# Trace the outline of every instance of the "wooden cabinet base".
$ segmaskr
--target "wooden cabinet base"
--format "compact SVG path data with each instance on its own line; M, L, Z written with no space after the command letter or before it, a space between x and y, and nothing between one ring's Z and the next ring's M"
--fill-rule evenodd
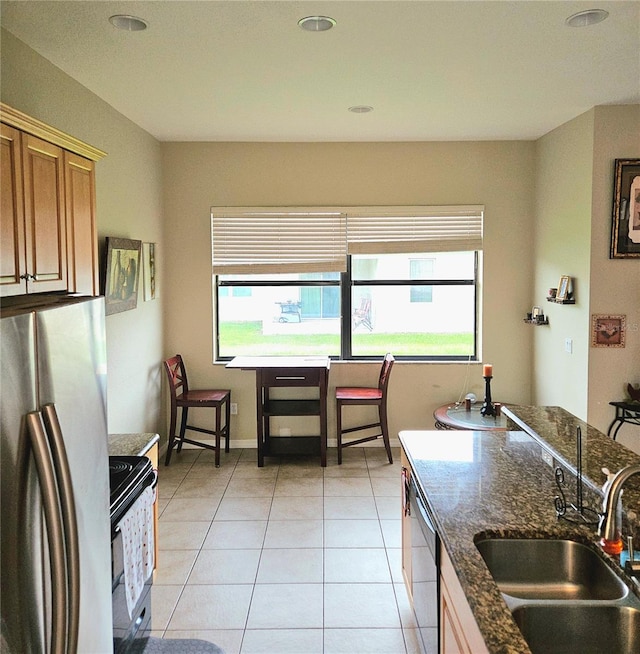
M441 654L488 654L488 650L451 562L444 547L441 547L441 561L440 578L441 584L440 607L440 630Z
M158 568L158 546L159 542L158 533L158 495L156 491L156 496L153 509L154 525L154 581ZM157 472L158 468L159 450L157 441L149 450L146 455L150 460L155 471Z

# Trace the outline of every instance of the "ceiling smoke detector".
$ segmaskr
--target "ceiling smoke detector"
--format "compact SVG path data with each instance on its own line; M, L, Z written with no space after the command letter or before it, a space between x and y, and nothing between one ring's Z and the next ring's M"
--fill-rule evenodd
M582 11L568 17L565 22L569 27L585 27L593 25L603 21L609 16L609 12L601 9L591 9L589 10Z
M368 105L356 105L348 108L349 113L350 112L359 114L372 112L373 111L373 107Z
M309 16L299 20L298 23L299 27L306 31L317 32L328 31L336 25L336 21L330 17L322 16Z
M118 29L131 32L136 31L142 31L146 29L148 25L143 19L129 15L114 15L109 18L109 22Z

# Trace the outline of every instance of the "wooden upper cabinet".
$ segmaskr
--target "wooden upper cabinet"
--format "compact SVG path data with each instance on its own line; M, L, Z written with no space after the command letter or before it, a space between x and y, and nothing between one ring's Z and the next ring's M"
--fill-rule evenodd
M59 147L26 133L22 140L26 255L27 281L28 292L61 291L67 290L67 254L64 194L64 169L63 150Z
M97 233L96 219L94 162L78 155L66 151L64 155L67 234L68 264L67 276L69 292L73 292L94 295L99 294Z
M99 295L97 228L95 198L95 164L105 153L1 103L1 145L0 296L42 292L65 291L90 295Z
M22 168L21 157L21 134L19 130L4 124L0 124L0 151L1 155L0 168L0 296L26 294L26 276L25 257Z

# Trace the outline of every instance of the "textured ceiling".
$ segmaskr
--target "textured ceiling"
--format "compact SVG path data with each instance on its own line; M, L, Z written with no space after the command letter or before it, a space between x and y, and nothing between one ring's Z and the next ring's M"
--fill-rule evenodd
M640 2L558 1L358 1L350 2L190 1L170 0L137 2L1 0L2 26L161 141L383 141L535 139L598 104L640 103ZM568 28L564 22L567 15L596 6L610 11L608 20L588 28ZM107 21L112 14L132 14L148 20L149 29L137 33L118 31ZM318 14L334 17L337 27L325 33L305 33L296 24L301 17ZM347 111L352 105L372 105L374 112L359 115Z

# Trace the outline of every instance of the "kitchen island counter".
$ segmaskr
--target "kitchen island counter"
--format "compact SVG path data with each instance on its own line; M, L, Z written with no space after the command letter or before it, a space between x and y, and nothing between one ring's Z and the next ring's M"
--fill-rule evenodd
M530 651L497 587L475 545L476 541L490 536L548 538L571 538L591 545L597 540L596 527L579 526L556 518L554 499L558 493L554 477L555 461L534 437L522 431L493 432L465 431L402 431L400 440L414 475L432 510L436 528L450 559L489 652L497 654L512 654ZM585 491L585 504L599 511L600 495ZM566 492L568 501L573 500L575 487L568 478ZM615 560L607 556L608 563L620 573ZM630 462L639 462L640 458L629 451Z
M154 433L124 433L120 434L108 434L108 454L111 456L139 456L148 455L149 452L159 440L159 435Z

